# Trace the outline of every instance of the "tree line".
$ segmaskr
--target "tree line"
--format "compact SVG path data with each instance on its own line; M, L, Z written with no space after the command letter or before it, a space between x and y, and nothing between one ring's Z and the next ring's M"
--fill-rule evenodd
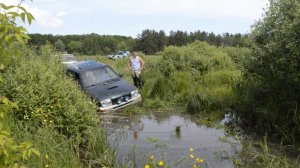
M203 41L213 45L220 46L246 46L247 44L248 34L235 34L225 33L221 35L213 33L214 32L209 33L204 31L197 31L188 33L185 31L171 31L168 36L163 30L158 31L154 30L146 29L140 34L135 38L125 36L113 35L100 35L95 33L82 35L63 35L41 34L29 34L30 38L31 38L28 42L29 45L39 47L48 43L53 44L57 50L72 53L84 54L88 55L107 54L121 50L127 50L131 51L134 50L141 51L146 54L153 54L159 51L161 51L167 46L182 46L191 43L195 41Z
M164 49L164 47L172 45L173 46L182 46L186 45L195 41L199 41L206 42L212 45L219 46L243 46L241 47L247 46L248 36L247 34L241 34L239 33L235 34L225 33L221 35L220 34L216 34L212 32L210 33L203 31L198 30L198 31L188 33L187 31L171 31L168 36L167 36L163 30L158 31L146 29L148 30L143 30L141 34L139 34L136 40L136 44L135 49L139 51L143 51L146 54L153 54Z
M113 52L120 50L132 50L135 45L135 41L133 38L129 37L113 35L100 35L93 33L92 34L80 35L63 35L41 34L29 34L30 38L31 38L28 42L29 45L39 47L44 45L48 43L53 44L57 50L62 52L65 51L70 53L74 53L90 55L105 54Z

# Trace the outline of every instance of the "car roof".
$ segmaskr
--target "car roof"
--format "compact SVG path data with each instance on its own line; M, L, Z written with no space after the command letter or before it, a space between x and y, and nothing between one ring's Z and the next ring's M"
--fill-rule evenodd
M73 63L67 65L67 69L69 69L79 73L85 71L92 69L98 68L100 67L104 67L108 65L92 60L88 60L90 61L80 61Z

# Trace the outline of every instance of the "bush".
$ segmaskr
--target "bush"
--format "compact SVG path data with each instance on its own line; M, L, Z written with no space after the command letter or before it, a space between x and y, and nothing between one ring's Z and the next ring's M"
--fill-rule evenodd
M237 69L235 64L223 49L208 45L207 43L199 42L195 42L187 46L179 47L167 47L164 51L159 53L163 58L154 66L146 70L143 74L143 78L145 78L145 84L142 90L144 99L147 98L158 98L164 101L172 102L177 104L186 105L188 112L195 113L202 111L216 110L220 110L230 106L235 98L233 92L232 87L240 80L241 72Z
M55 60L44 60L36 58L22 63L19 67L11 68L5 73L5 77L3 89L3 93L11 100L18 104L18 109L14 111L15 116L19 119L27 122L36 126L47 126L54 127L66 135L73 135L82 133L86 130L88 126L96 126L98 118L95 116L96 106L85 95L80 92L74 82L65 75L63 67Z
M300 19L299 15L300 11L300 2L296 0L270 0L270 4L264 15L264 17L253 26L253 30L251 34L252 44L252 55L245 65L245 72L244 80L237 89L237 93L241 98L236 107L239 111L236 113L245 123L249 123L250 127L255 125L257 131L268 132L276 135L281 138L285 142L292 143L299 142L300 138L300 124L299 120L300 116L299 110L300 98L300 80L299 76L300 72L300 47L299 49L300 41Z
M114 162L114 154L108 147L104 131L99 126L100 119L96 112L96 104L86 95L81 91L73 80L65 74L64 68L55 57L51 46L43 46L39 52L45 54L38 56L27 56L25 60L21 61L19 66L9 68L4 74L3 85L0 90L1 94L18 104L18 108L13 111L10 117L11 121L6 121L14 132L15 136L18 141L29 140L35 144L42 154L51 154L52 161L43 158L37 159L29 163L33 167L44 167L46 164L52 167L94 167L113 166Z

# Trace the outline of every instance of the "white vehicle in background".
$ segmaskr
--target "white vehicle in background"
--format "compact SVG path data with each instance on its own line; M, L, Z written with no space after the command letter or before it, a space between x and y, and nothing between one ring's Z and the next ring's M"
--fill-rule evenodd
M61 60L62 62L60 63L67 64L71 64L77 62L77 61L74 55L72 54L62 54L61 56Z
M129 57L127 56L131 53L128 51L119 51L113 54L109 55L106 56L110 59L113 59L114 60Z

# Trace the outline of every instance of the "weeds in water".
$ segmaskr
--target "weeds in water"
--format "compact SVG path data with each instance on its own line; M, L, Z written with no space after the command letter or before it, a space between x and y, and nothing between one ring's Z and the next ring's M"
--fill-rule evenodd
M179 125L177 125L175 129L176 134L180 134L181 132L181 126Z
M243 144L241 152L233 158L233 162L236 167L246 168L250 168L254 166L261 168L299 168L300 163L299 159L295 159L289 158L288 157L282 150L282 149L277 150L279 149L270 148L270 144L268 143L266 138L265 137L263 141L252 144L253 143L247 143Z
M177 139L181 139L181 126L179 125L178 124L175 128L176 137Z

